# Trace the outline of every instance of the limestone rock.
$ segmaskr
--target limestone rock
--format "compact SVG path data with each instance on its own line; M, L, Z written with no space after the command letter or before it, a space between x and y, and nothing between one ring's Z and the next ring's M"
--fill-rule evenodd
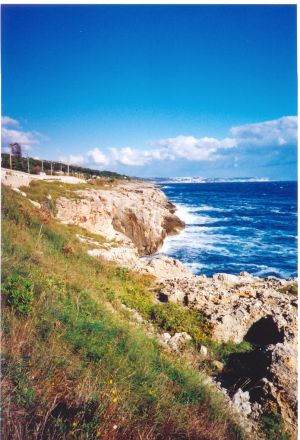
M100 234L110 240L114 239L130 242L137 248L139 255L149 255L157 251L161 246L165 237L169 234L175 234L184 228L184 224L174 213L174 206L169 203L164 193L150 183L141 182L120 183L114 187L106 190L85 190L77 191L79 198L75 200L64 198L57 200L57 220L67 224L76 224L91 232Z
M13 188L15 187L11 188L16 192L20 194L24 197L27 197L27 194L19 189L20 188Z
M160 337L160 342L171 350L177 352L179 352L186 344L186 343L192 339L190 335L188 333L184 332L178 332L180 333L176 333L172 336L168 333L163 333Z
M202 345L201 344L200 350L200 354L202 358L207 358L208 354L208 350L206 346Z
M100 257L106 260L111 261L115 261L118 265L122 267L131 268L135 265L138 258L137 252L135 248L119 245L119 247L99 248L91 249L87 251L89 255L96 257Z
M34 206L39 209L41 208L41 204L38 202L34 201L30 199L28 199L30 203Z
M242 413L246 416L250 414L251 414L252 409L251 408L250 400L250 396L248 391L243 391L239 388L237 392L234 395L232 400L233 404L233 405L238 411Z
M262 369L262 373L266 376L257 380L256 387L260 389L261 398L259 402L252 402L263 412L269 410L269 404L276 405L287 425L295 432L297 421L296 411L297 401L297 299L296 295L288 292L295 290L290 288L295 285L295 280L282 280L271 277L260 279L242 272L239 276L217 274L211 278L201 276L185 277L187 278L165 280L158 297L164 298L164 302L170 301L201 310L205 317L213 326L213 338L221 343L231 341L239 343L245 339L257 347L261 347L260 358L265 364ZM249 410L248 404L240 400L246 397L240 393L234 399L242 408L245 403L245 412ZM221 374L221 366L215 365Z
M158 256L160 257L148 258L142 258L138 261L133 269L138 272L150 274L154 276L160 280L175 278L184 278L193 276L187 268L179 261L175 259L165 256Z

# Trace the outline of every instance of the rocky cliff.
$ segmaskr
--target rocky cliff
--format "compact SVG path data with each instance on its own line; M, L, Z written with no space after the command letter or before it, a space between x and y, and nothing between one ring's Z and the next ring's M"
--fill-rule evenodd
M157 251L161 246L165 237L171 234L175 234L184 228L184 224L175 214L175 208L167 199L163 193L153 185L143 182L126 182L106 190L87 190L77 191L78 198L74 200L62 198L57 201L57 219L64 223L78 225L91 232L101 234L109 240L115 240L137 250L139 255L149 255Z

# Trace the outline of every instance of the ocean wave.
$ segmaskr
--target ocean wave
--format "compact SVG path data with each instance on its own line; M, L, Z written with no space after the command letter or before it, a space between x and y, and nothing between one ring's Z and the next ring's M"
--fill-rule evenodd
M193 256L197 258L199 257L199 252L203 253L204 252L209 253L222 254L228 256L232 255L232 253L229 249L224 246L220 245L220 241L217 237L209 236L211 237L201 236L189 236L188 234L183 237L179 239L172 237L168 237L165 241L160 252L163 254L174 256L178 252L184 249L184 253L187 259L189 259Z
M195 273L204 273L210 276L214 273L220 271L232 273L238 273L245 270L257 276L264 276L271 275L281 277L295 276L297 268L296 219L297 214L296 195L291 191L284 200L278 199L277 191L270 186L253 186L253 192L245 191L244 187L233 187L227 186L207 189L201 185L197 191L192 187L178 187L172 191L167 191L169 199L177 206L177 214L186 224L185 229L175 236L167 237L161 250L163 254L179 259ZM268 193L269 201L263 196Z
M202 205L198 207L193 207L193 211L195 212L202 211L207 211L224 212L231 212L232 210L233 209L226 208L222 208L206 205Z
M188 225L193 225L198 224L209 223L219 220L208 216L195 214L193 210L193 207L191 208L185 205L181 204L176 204L176 215Z
M209 265L203 263L197 262L186 262L182 263L194 274L197 274L204 269L209 268Z
M274 276L280 278L288 278L290 277L290 273L287 271L280 269L268 266L261 266L262 268L261 270L254 272L254 275L262 278L265 277L270 276Z

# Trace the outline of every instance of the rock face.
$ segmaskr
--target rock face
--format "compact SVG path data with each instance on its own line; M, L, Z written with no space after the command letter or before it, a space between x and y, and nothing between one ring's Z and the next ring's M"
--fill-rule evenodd
M132 267L134 271L155 276L158 280L162 281L173 277L178 279L183 278L189 278L193 277L190 271L179 261L175 259L165 256L160 256L146 259L148 258L139 259L133 267Z
M163 193L153 185L143 182L126 182L118 185L112 189L102 190L83 190L77 192L79 198L75 200L64 198L57 200L57 219L64 223L78 225L91 232L100 234L110 240L122 241L128 244L133 244L137 250L139 255L149 255L157 251L162 245L164 238L168 235L177 233L184 228L184 223L174 214L175 208L167 199Z
M231 355L225 370L218 376L223 387L227 388L237 407L243 408L244 412L268 413L275 409L280 412L287 425L292 432L296 432L297 420L297 298L290 289L296 282L292 280L282 280L274 278L260 279L245 273L238 276L223 274L216 274L211 278L204 276L196 276L185 278L165 280L159 296L164 302L169 301L179 303L186 306L199 309L213 325L213 338L221 343L231 341L239 343L244 340L252 343L253 349L250 353L235 353Z

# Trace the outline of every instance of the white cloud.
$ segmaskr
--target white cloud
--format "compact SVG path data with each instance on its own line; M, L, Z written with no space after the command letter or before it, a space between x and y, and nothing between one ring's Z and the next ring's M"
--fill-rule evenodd
M116 162L123 165L134 166L143 166L150 162L152 158L151 152L147 151L145 152L141 150L133 149L129 147L125 147L120 149L114 148L110 148L111 157L112 161Z
M231 128L230 133L236 140L238 145L260 146L264 147L273 146L296 145L297 141L298 121L296 116L286 116L278 119L251 124L247 124Z
M7 148L9 143L17 143L21 144L23 151L27 151L31 150L34 145L38 145L40 143L40 139L44 140L48 140L48 138L42 135L36 131L24 131L20 129L20 125L19 121L8 116L2 116L1 121L2 125L1 136L2 147Z
M34 132L26 132L18 130L9 129L4 127L2 127L2 137L1 135L2 144L7 147L7 144L12 143L18 143L22 145L23 150L27 151L31 150L33 145L35 145L39 144L39 140L37 139L38 135L38 133Z
M108 165L110 160L109 159L106 155L99 150L99 148L95 148L93 149L88 151L87 155L94 163L101 166L105 166Z
M67 164L74 165L82 165L85 161L84 157L81 155L70 155L68 156L60 156L59 159L62 163L63 162Z
M143 150L135 149L130 147L116 148L110 148L107 155L97 148L89 151L88 155L93 162L98 165L119 164L127 166L144 166L153 161L175 160L198 161L214 161L223 158L233 151L236 153L240 152L246 147L267 147L271 146L282 147L285 145L296 145L297 141L297 116L286 116L279 119L252 124L247 124L230 128L230 136L220 139L213 137L205 137L197 138L193 136L188 136L180 135L176 137L157 140L151 143L153 149ZM238 167L238 160L233 157L234 167Z
M8 125L16 127L19 127L19 121L16 120L8 116L2 116L1 118L1 122L2 126L6 126Z
M192 136L183 136L181 135L174 138L161 139L158 144L165 148L164 155L173 160L177 158L196 161L216 160L218 158L217 151L223 149L232 148L236 146L236 142L235 139L229 138L218 140L217 138L209 137L196 138Z

